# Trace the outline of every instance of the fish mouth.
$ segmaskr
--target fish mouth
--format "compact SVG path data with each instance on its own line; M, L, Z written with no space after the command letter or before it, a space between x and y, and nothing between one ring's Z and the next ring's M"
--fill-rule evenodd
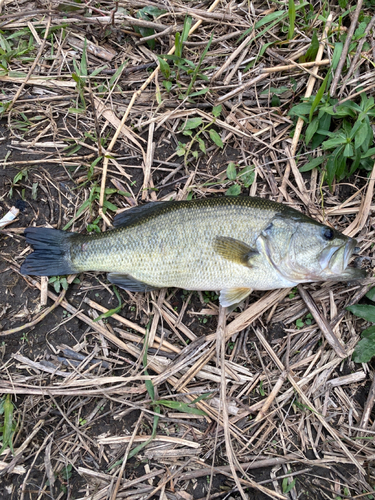
M338 275L343 273L347 266L356 246L357 242L354 238L348 238L347 242L339 246L334 246L324 249L321 254L319 259L320 265L323 271L329 272L329 274Z
M329 272L325 279L327 280L342 281L353 281L365 279L367 276L367 270L356 268L348 268L349 261L353 254L358 252L358 247L356 247L357 242L355 239L349 238L347 242L339 247L333 248L328 252L323 253L322 259L326 264L325 270Z

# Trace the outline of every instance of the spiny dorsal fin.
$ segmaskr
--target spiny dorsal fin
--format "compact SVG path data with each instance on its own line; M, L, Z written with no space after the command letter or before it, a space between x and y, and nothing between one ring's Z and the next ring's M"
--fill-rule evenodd
M251 260L259 254L258 250L254 249L250 247L245 243L239 240L229 237L218 236L215 238L214 247L215 251L222 257L230 261L250 267L252 266Z
M229 307L235 305L233 304L238 304L244 300L253 290L249 288L233 288L221 290L219 299L220 303L223 307Z
M123 212L116 215L114 219L113 224L116 228L123 226L127 226L141 221L163 210L166 205L172 203L167 201L168 202L154 202L141 205L131 208Z

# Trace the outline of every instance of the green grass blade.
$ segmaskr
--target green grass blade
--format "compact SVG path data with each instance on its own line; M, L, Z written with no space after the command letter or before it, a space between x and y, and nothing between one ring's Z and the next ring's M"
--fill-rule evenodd
M94 318L94 322L98 322L100 320L110 317L115 314L116 314L121 311L122 307L122 304L121 297L115 285L113 285L113 289L116 296L119 302L119 305L115 308L108 310L107 312L100 315L95 319Z
M312 120L313 114L315 110L319 104L324 94L330 75L330 71L329 71L323 81L317 93L311 106L309 117L309 121L311 122Z
M288 36L288 40L290 40L293 38L295 26L296 12L295 4L294 0L289 0L288 12L289 22Z

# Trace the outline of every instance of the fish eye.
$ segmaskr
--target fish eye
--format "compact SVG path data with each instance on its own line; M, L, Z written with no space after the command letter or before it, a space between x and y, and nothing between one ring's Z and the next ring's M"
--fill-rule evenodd
M325 240L330 241L334 238L334 232L331 228L327 227L325 227L322 232L322 236L323 236Z

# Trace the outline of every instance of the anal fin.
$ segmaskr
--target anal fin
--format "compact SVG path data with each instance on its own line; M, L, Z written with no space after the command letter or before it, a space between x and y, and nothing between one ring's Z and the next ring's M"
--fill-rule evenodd
M249 288L231 288L229 289L224 289L220 291L220 296L219 300L222 307L229 307L239 303L243 301L253 290Z
M159 289L159 287L155 287L144 282L137 280L130 275L126 274L114 273L109 273L106 278L112 283L126 290L134 292L147 292Z

